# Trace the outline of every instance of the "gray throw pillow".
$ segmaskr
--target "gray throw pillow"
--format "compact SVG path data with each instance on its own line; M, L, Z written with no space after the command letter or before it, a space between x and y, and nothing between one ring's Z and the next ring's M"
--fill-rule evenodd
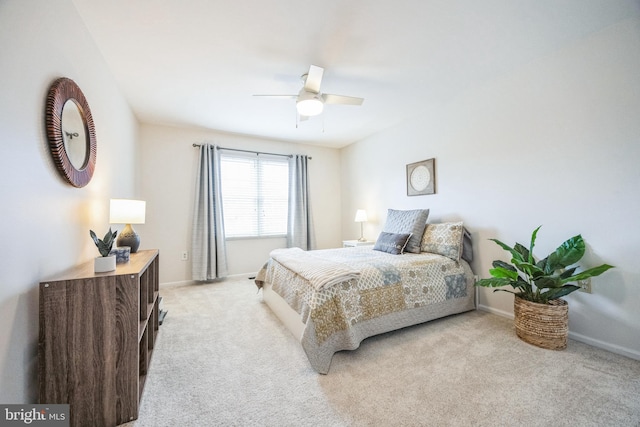
M412 234L405 249L406 252L417 253L421 253L421 241L425 228L430 209L400 210L388 209L387 219L382 231L391 233Z
M406 246L411 234L400 234L384 232L381 232L375 244L373 249L376 250L393 254L402 254Z
M472 237L469 231L465 227L464 231L463 242L463 248L461 258L470 263L473 261L473 250Z

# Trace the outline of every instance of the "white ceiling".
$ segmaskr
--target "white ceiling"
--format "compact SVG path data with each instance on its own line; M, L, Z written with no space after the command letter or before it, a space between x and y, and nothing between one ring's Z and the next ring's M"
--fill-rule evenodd
M407 119L426 114L470 88L481 85L575 42L618 21L640 16L640 0L205 0L72 0L137 117L143 122L190 126L281 140L341 147ZM362 106L327 105L322 115L296 125L295 101L256 97L252 94L296 94L302 85L300 77L312 64L325 67L322 92L366 98Z

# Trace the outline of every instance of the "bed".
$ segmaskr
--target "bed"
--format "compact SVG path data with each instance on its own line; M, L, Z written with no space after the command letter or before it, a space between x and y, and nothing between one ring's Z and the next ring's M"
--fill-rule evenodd
M274 250L256 277L256 285L263 290L263 298L266 303L300 342L313 369L322 374L328 373L333 355L336 351L357 349L361 341L369 337L435 319L475 309L474 276L469 264L471 254L470 237L461 222L427 225L425 216L418 219L422 231L414 242L413 252L406 251L406 245L413 233L382 232L375 245L345 248L306 251L296 248ZM393 248L384 248L385 238L391 238Z

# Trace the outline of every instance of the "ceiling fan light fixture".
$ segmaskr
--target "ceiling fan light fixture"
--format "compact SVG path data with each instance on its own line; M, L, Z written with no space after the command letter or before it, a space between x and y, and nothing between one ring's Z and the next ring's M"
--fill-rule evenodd
M311 65L308 73L302 75L302 80L305 84L300 90L297 95L253 95L255 96L280 98L289 99L295 99L297 112L300 116L300 121L305 120L309 117L321 114L323 111L324 104L361 105L365 99L355 97L333 94L321 93L320 88L324 69L315 65Z
M323 103L318 94L314 94L307 92L300 94L296 103L296 107L299 114L303 116L315 116L321 114L323 110Z

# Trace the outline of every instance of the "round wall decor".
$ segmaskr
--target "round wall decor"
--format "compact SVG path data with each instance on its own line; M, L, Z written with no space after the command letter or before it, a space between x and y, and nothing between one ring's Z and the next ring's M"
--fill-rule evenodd
M412 196L432 194L435 194L435 174L434 172L435 162L434 158L410 164L408 164L406 169L407 177L407 195Z
M92 177L95 168L97 145L94 123L89 106L84 95L81 90L73 80L63 77L54 81L49 90L46 103L45 120L47 136L50 150L55 164L62 177L72 185L76 187L83 187L88 184Z

